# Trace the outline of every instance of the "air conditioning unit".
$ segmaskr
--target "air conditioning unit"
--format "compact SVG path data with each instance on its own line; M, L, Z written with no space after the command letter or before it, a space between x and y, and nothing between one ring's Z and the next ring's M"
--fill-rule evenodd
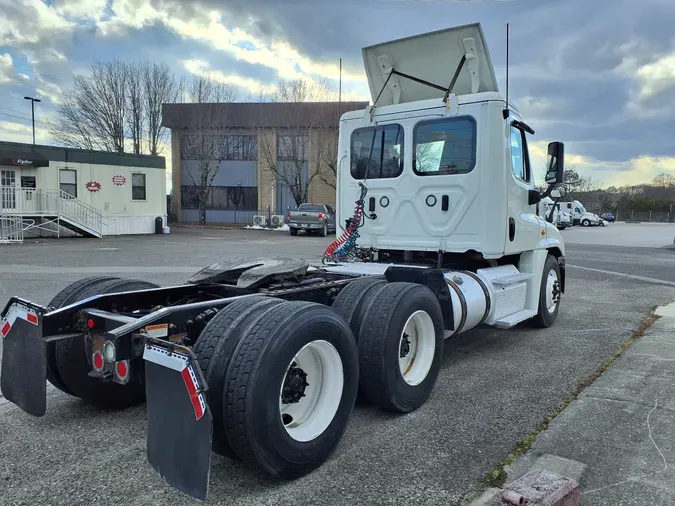
M272 215L270 220L272 228L273 227L280 227L284 225L284 216L282 215Z
M266 226L267 224L267 217L263 215L255 215L253 219L253 224L256 226Z

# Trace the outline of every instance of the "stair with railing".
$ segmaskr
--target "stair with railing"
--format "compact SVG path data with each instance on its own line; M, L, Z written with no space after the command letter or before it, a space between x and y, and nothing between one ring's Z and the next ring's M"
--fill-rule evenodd
M31 229L51 230L46 225L56 224L54 231L60 236L60 227L64 227L82 236L99 238L102 236L103 216L99 210L59 189L40 189L5 187L0 187L0 216L22 216L26 224L24 231Z

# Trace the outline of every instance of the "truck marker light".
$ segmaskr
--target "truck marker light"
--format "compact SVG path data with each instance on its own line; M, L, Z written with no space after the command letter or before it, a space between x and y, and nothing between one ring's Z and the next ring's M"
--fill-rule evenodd
M104 344L103 353L106 360L106 361L111 362L115 362L115 358L116 352L114 343L110 341L106 341Z
M96 350L93 354L92 361L94 369L98 372L102 371L104 367L104 360L103 355L100 350Z
M124 380L128 375L129 371L128 362L125 360L116 363L116 373L119 379Z
M3 326L1 332L3 337L4 337L8 334L10 329L11 329L11 324L8 322L10 321L6 321Z
M93 329L95 325L95 323L93 319L89 319L87 322L87 326L89 329Z

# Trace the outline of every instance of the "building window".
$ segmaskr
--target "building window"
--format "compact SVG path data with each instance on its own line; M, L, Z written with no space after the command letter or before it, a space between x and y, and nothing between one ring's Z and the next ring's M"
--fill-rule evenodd
M257 210L258 198L258 187L230 186L213 186L205 204L205 209L216 210ZM181 200L183 209L199 209L199 192L197 187L193 186L181 186Z
M181 136L181 160L201 160L212 159L240 161L256 161L258 154L258 140L256 135L224 135L202 134L191 134Z
M528 183L530 180L529 161L527 151L527 146L525 138L525 133L512 125L511 129L510 138L512 169L513 175L519 180Z
M278 160L283 161L291 161L302 162L308 160L308 147L309 139L307 135L301 134L296 134L292 135L280 135L278 138L278 148L277 152Z
M59 173L59 178L60 190L66 193L74 198L77 198L77 175L76 170L68 169L61 169Z
M474 119L470 117L460 117L447 119L424 121L418 122L414 129L413 171L419 176L464 174L472 171L476 162L476 124Z
M355 179L365 179L394 178L400 176L403 170L403 154L404 132L403 127L397 124L356 129L351 136L351 176Z
M132 173L132 200L146 200L146 174L140 173Z

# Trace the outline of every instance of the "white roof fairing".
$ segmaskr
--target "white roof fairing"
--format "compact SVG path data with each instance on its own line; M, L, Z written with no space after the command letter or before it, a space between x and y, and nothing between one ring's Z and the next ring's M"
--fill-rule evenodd
M386 87L377 101L377 106L389 105L443 97L444 91L395 74L390 76L392 68L399 72L434 84L446 89L450 84L462 57L467 56L452 92L457 95L464 95L482 92L499 91L492 63L480 23L477 23L418 35L370 46L362 49L365 68L373 103L386 83Z

